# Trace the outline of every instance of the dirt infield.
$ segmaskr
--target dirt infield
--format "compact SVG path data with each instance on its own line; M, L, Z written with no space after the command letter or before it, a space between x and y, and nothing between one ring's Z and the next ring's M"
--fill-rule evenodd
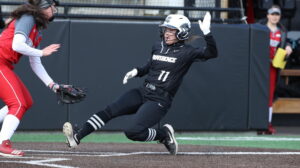
M42 167L69 168L73 168L77 167L84 168L105 168L113 167L118 168L131 168L135 167L150 168L164 167L171 168L177 167L184 168L228 168L260 168L264 167L281 168L293 168L300 167L300 151L265 149L223 147L186 145L180 145L179 154L176 156L169 155L161 144L140 144L142 143L130 144L90 143L82 143L77 149L68 149L64 143L16 143L13 145L17 148L26 151L26 156L21 158L8 158L0 157L0 168L38 168Z

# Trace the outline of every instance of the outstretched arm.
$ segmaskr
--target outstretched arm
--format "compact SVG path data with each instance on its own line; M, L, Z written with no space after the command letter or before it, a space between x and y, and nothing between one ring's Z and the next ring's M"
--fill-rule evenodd
M29 15L23 15L21 18L16 21L14 36L12 44L12 49L17 52L21 54L29 57L29 61L32 69L37 76L43 81L45 85L51 88L55 88L53 87L55 83L48 74L41 62L40 57L44 56L48 56L57 51L60 46L59 44L53 44L48 46L41 50L36 48L32 47L29 42L29 35L35 23L33 16Z
M125 74L127 75L124 76L123 83L124 84L126 84L128 80L129 79L133 78L137 76L141 77L148 73L149 71L150 66L151 62L152 61L148 61L147 64L142 67L139 67L135 68Z
M42 63L40 57L37 57L29 56L29 59L30 65L34 73L42 80L45 85L50 87L50 84L54 83L51 77L49 76Z
M194 50L194 54L196 59L206 60L212 58L216 58L218 55L216 44L215 40L214 39L210 30L211 20L211 16L209 12L207 12L203 20L203 23L200 19L199 22L199 26L204 35L204 38L207 44L205 48L198 48Z
M52 44L48 46L41 50L39 49L34 48L30 46L26 43L27 39L25 35L18 33L16 35L15 33L12 44L12 49L17 52L23 54L21 55L29 56L40 57L44 56L48 56L52 54L52 53L57 51L60 46L59 44Z
M138 70L135 68L130 71L125 74L127 75L125 75L123 80L123 84L126 84L129 78L130 79L134 77L138 74Z
M53 92L57 92L58 89L63 86L64 87L69 87L69 85L60 85L54 82L50 76L49 76L42 63L40 57L37 57L29 56L29 61L32 69L35 74L42 80L44 84L50 88Z
M54 84L53 80L51 78L48 74L43 65L40 58L42 56L46 56L50 55L54 52L56 52L59 47L59 45L53 44L47 47L42 50L36 49L32 47L31 47L27 44L26 43L26 37L22 34L15 34L12 45L13 50L29 57L29 61L32 69L35 74L43 81L45 85L50 87L51 89L52 84Z
M207 45L206 46L205 50L204 48L204 52L203 55L199 58L206 60L212 58L216 58L218 55L217 46L216 48L216 43L212 35L210 34L212 33L209 34L204 37Z
M151 62L151 58L150 58L147 63L143 66L141 67L140 67L135 68L138 70L138 74L137 75L138 77L142 77L147 74L148 74L150 68Z
M16 21L15 25L15 29L13 41L11 46L13 50L23 55L39 57L52 55L52 53L57 51L57 49L61 46L58 44L53 44L41 50L35 48L30 45L29 40L29 36L35 24L35 22L33 16L29 15L23 15L21 18Z

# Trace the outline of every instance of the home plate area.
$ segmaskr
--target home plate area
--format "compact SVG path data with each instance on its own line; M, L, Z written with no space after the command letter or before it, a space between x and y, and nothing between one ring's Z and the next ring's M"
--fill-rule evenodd
M23 150L25 153L25 157L0 157L0 168L14 168L18 167L25 168L54 167L52 168L74 168L117 167L122 167L126 168L139 167L153 168L162 167L187 167L191 168L208 167L212 168L216 167L228 167L232 168L237 167L245 167L249 168L253 167L264 167L268 164L268 167L276 167L280 168L285 167L298 167L300 164L300 151L290 150L268 149L247 148L229 147L204 146L196 145L179 145L179 153L175 156L169 154L162 144L132 143L128 144L122 143L82 143L75 149L70 149L63 143L24 143L21 142L13 144L15 148Z

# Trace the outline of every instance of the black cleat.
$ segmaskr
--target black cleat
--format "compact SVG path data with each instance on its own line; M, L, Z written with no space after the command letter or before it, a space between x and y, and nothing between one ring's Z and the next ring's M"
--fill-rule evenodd
M76 135L76 134L78 130L73 128L74 127L70 124L72 123L67 122L65 124L64 122L63 128L63 132L66 137L66 141L67 145L71 148L74 148L78 146L80 142L77 138Z
M174 135L174 130L172 126L168 124L165 124L163 127L164 131L167 133L167 137L163 140L159 142L162 143L163 143L167 149L170 153L170 154L175 155L177 154L178 149L178 145Z

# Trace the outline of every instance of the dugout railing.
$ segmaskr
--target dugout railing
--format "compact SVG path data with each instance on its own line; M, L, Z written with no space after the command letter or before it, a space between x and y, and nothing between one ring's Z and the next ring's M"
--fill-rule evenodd
M131 20L164 20L166 13L180 13L188 16L191 21L196 21L203 18L203 16L206 11L210 11L213 17L211 22L220 23L245 23L244 10L243 8L232 8L210 7L190 7L158 6L136 5L130 5L108 4L99 4L77 3L63 3L61 2L59 6L59 11L57 15L58 18L65 18L88 19L108 19ZM10 6L15 7L24 3L25 2L9 1L0 1L0 6ZM146 10L154 10L163 11L156 15L147 14ZM101 10L111 11L122 10L132 11L130 12L126 12L122 13L118 12L114 13L106 12L101 12ZM8 17L11 11L7 11L2 10L3 17ZM221 13L226 13L232 17L221 17Z

